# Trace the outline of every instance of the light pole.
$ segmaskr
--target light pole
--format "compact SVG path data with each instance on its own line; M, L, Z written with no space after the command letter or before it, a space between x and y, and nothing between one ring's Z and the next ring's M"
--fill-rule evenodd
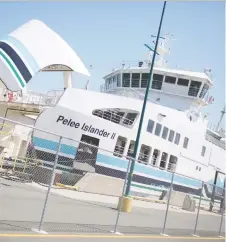
M164 1L163 10L162 8L162 13L159 26L158 31L157 37L155 45L154 52L151 65L149 76L144 99L143 104L140 120L137 135L135 145L132 162L130 168L127 185L125 193L125 196L129 196L132 179L134 169L135 165L135 162L137 154L139 144L140 136L142 128L143 120L146 106L150 84L153 70L155 58L157 50L161 29L164 13L165 11L166 1Z

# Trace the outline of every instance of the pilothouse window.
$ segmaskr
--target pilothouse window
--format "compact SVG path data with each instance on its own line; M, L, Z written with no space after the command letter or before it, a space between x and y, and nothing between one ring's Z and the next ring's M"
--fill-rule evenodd
M152 85L152 89L161 90L162 86L163 79L163 75L157 74L153 74Z
M131 87L135 88L139 88L140 82L140 73L132 73L132 82Z
M176 77L170 76L166 76L165 79L165 83L175 84L176 82Z
M177 84L177 85L184 86L188 86L189 82L189 80L187 79L179 78Z
M193 96L196 97L197 96L200 89L201 83L202 82L195 81L191 81L191 82L188 93L189 96Z
M204 84L204 85L199 96L200 98L204 98L209 88L210 87L206 84Z
M148 78L149 74L147 73L142 73L141 80L141 88L146 88L147 86Z
M130 73L123 73L123 87L130 87Z

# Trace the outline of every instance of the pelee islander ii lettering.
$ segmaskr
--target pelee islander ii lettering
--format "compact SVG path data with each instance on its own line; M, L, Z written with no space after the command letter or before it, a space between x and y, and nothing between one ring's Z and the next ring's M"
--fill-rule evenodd
M111 137L110 137L110 133L105 130L106 129L101 129L93 127L92 125L88 125L85 123L84 122L82 126L79 125L81 124L77 122L77 123L75 122L71 119L66 119L64 116L60 115L59 116L56 121L62 123L64 125L72 127L77 128L81 127L81 130L94 134L96 134L100 136L108 138L109 137L112 139L116 138L115 137L115 133L112 133Z
M57 120L56 122L62 122L63 125L66 125L71 127L78 128L80 127L80 123L75 123L77 122L72 121L72 119L65 119L64 116L60 115Z
M99 136L107 137L111 134L108 132L104 130L106 129L101 129L101 130L97 128L95 128L91 125L86 125L88 124L84 123L81 129L88 132L96 134L100 135Z

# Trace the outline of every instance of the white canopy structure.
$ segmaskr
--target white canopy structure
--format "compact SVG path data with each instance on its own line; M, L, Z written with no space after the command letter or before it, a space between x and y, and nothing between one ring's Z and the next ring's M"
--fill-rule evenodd
M70 73L73 71L84 75L91 76L81 60L76 53L61 37L39 20L32 20L17 28L17 29L0 40L0 78L7 88L12 91L16 91L23 90L34 75L40 71L60 71L69 72L64 74L65 81L71 81Z

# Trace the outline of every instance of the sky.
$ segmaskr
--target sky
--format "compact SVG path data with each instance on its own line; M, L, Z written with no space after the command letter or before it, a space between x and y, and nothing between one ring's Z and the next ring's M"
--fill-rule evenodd
M147 58L147 50L144 44L150 44L151 40L150 36L157 33L163 2L127 2L44 2L0 2L1 11L0 20L1 24L0 33L0 37L9 33L21 25L32 19L38 19L42 21L62 37L76 52L89 70L91 74L91 78L76 74L73 74L73 86L79 88L84 88L87 80L90 79L89 89L99 91L100 85L104 83L103 76L115 68L119 67L122 61L132 61L136 62ZM221 111L225 103L225 2L167 2L161 33L164 34L169 32L175 36L176 40L171 42L171 55L167 56L168 66L171 68L179 67L184 69L201 72L206 68L211 68L214 81L214 86L211 92L215 99L214 103L205 110L209 115L210 122L216 124L219 119ZM38 73L29 84L29 89L36 91L45 93L50 90L63 88L63 73L44 73Z

